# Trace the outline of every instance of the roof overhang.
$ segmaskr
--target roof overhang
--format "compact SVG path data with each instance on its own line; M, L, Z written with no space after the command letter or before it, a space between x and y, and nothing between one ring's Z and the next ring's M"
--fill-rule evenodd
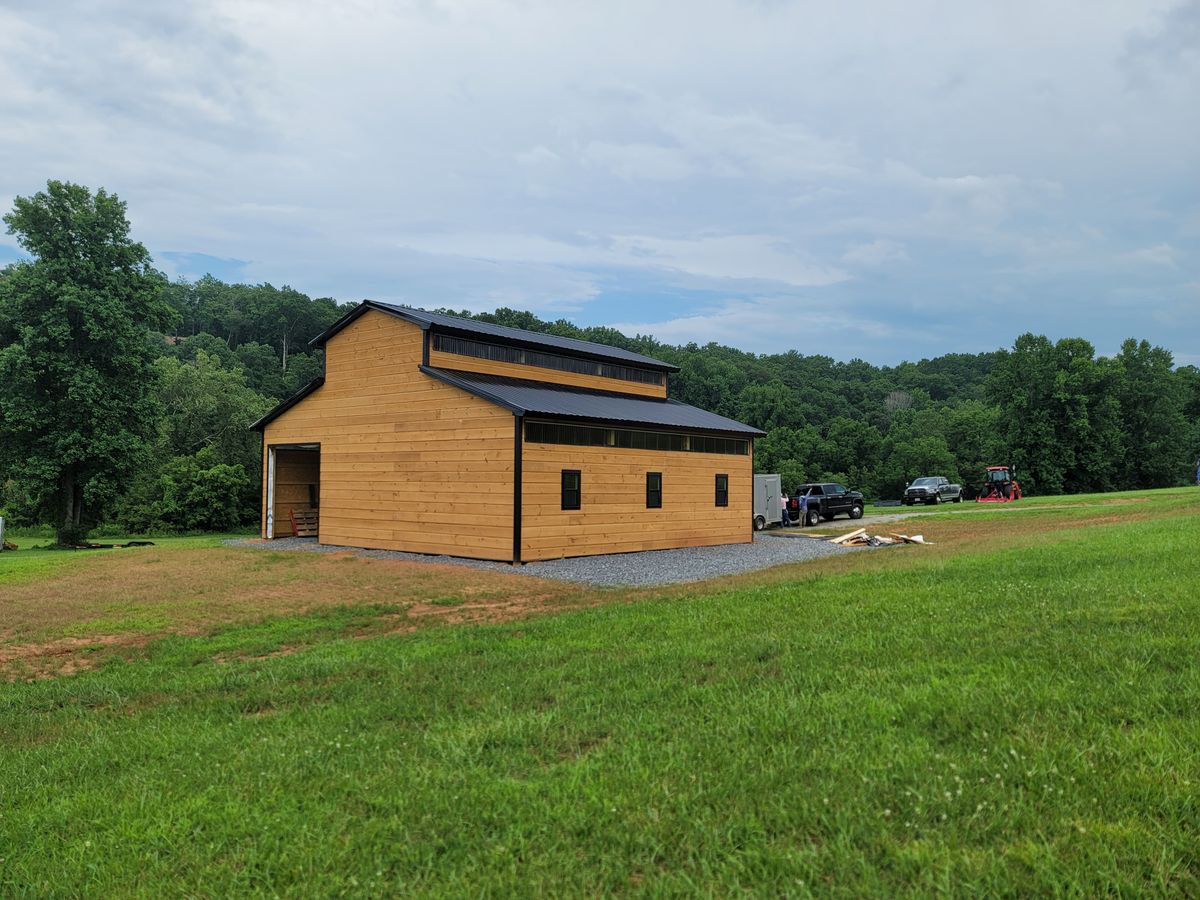
M488 391L476 384L456 377L447 371L424 365L418 367L422 373L441 382L454 387L506 409L510 410L515 415L525 415L528 410L505 399L492 392Z
M723 420L738 428L723 427L719 424L689 424L661 421L655 416L588 416L587 411L587 398L618 398L649 410L657 408L684 408L703 413L695 408L670 400L546 384L546 389L579 397L583 401L578 412L563 412L523 405L504 395L503 387L492 391L486 382L445 370L422 365L420 371L432 378L508 410L518 416L557 421L569 421L601 427L632 427L676 432L736 436L749 439L764 436L766 432L729 420ZM497 379L514 384L523 383L518 379Z
M262 431L266 426L318 389L324 384L324 376L314 379L294 394L280 403L258 420L249 426L250 430Z

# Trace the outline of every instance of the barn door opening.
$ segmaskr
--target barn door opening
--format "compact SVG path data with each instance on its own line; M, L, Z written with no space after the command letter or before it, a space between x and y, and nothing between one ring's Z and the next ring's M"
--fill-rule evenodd
M290 444L268 446L265 537L269 539L289 536L318 537L320 498L320 444Z

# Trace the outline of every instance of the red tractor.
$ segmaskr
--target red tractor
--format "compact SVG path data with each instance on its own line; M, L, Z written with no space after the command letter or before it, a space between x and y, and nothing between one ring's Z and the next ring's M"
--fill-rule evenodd
M1015 478L1015 467L1005 466L993 466L987 468L983 488L976 502L1011 502L1021 499L1022 495L1021 487Z

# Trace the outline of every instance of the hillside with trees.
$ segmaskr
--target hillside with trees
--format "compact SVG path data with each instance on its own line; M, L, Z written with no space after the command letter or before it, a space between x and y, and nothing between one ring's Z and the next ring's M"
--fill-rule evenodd
M257 521L261 447L249 423L322 373L323 356L307 342L355 305L268 284L229 284L211 276L170 282L154 269L145 248L131 239L123 204L110 194L52 181L45 192L19 200L5 221L32 258L0 271L0 510L15 524L52 524L66 542L103 523L132 532L227 529ZM564 320L546 321L524 311L499 309L475 319L609 344L660 358L681 368L670 380L670 396L765 429L755 448L755 469L781 473L786 489L802 481L834 479L877 499L897 498L908 480L938 473L971 488L987 464L1014 463L1027 493L1054 494L1173 486L1191 481L1200 444L1200 369L1174 366L1170 351L1130 338L1113 357L1098 356L1087 340L1022 334L1010 348L882 366L797 353L753 354L718 344L677 346L603 327L580 328Z
M610 344L663 359L681 368L670 380L670 395L768 431L755 445L755 470L782 473L785 489L805 481L830 480L852 485L874 500L898 497L907 481L925 474L942 474L969 487L979 484L987 464L1013 463L1027 493L1058 494L1173 486L1191 482L1200 448L1200 370L1193 366L1175 368L1170 351L1130 338L1113 357L1098 356L1090 342L1077 337L1058 340L1026 333L1017 337L1012 348L977 354L953 354L889 367L789 352L761 356L718 344L673 346L645 336L628 337L609 328L578 328L565 321L545 322L525 312L504 309L474 316L481 320Z

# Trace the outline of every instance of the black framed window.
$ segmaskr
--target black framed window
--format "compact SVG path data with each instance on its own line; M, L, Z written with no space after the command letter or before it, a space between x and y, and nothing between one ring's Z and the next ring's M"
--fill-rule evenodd
M433 350L495 361L522 364L581 374L589 374L635 382L656 385L664 385L665 373L633 366L595 361L546 352L455 337L438 333L433 335Z
M717 474L715 477L715 506L720 507L728 507L728 474Z
M662 472L648 472L646 475L646 508L662 508Z
M581 510L581 470L562 470L561 477L561 509L566 510Z
M583 425L530 421L525 425L525 440L532 443L545 443L584 446L604 446L642 450L698 452L733 455L749 455L750 440L740 438L730 438L674 432L658 432L628 429L614 429Z

